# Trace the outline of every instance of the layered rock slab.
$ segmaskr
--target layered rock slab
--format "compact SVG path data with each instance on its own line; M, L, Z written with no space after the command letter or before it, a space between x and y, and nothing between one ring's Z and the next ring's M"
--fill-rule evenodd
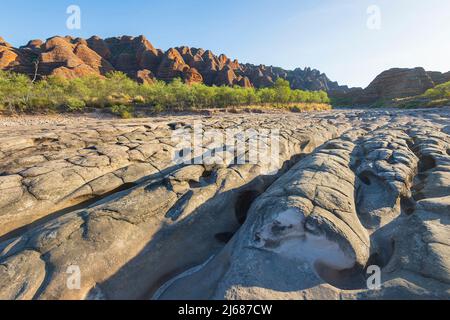
M438 128L415 118L416 121L391 123L374 130L349 132L340 139L330 142L302 161L277 181L253 204L246 223L222 252L212 258L196 272L185 274L162 288L154 298L163 299L414 299L446 299L450 298L449 273L449 237L447 197L450 191L443 177L450 158L446 152L450 138ZM369 289L366 271L370 266L377 266L381 272L381 287Z
M56 217L18 237L10 237L2 246L2 259L6 260L21 256L24 249L40 252L41 261L45 261L46 268L45 283L31 287L28 295L43 299L81 299L99 295L110 298L140 298L155 290L169 277L174 275L178 270L194 265L222 247L228 235L238 229L244 214L241 208L246 206L247 197L257 197L277 176L277 172L270 173L260 165L238 165L213 167L196 165L173 169L164 175L164 165L152 164L161 168L157 175L147 175L144 182L129 190L112 195L85 209L65 214L61 217ZM295 155L310 152L317 146L348 128L348 124L344 123L336 127L328 128L319 122L312 121L308 127L303 120L297 134L291 137L292 131L286 132L281 136L280 151L281 160L279 170L283 170L283 162L288 164ZM67 289L67 268L73 265L79 266L83 275L83 287L78 292ZM107 158L97 155L92 158L80 157L71 158L69 162L72 166L82 166L95 169ZM108 174L88 182L90 192L113 187L111 183L117 175ZM55 190L41 181L39 185L49 201L62 196L66 190L59 188ZM243 124L243 120L229 119L229 124L226 120L210 126L222 127L236 126L236 122ZM272 116L260 122L259 126L273 127L272 122L278 122ZM148 268L148 281L140 281L141 268ZM89 154L93 149L107 155L107 147L88 148ZM76 190L77 195L83 195L84 186L80 180L81 187ZM172 123L164 123L169 131L176 126ZM122 288L124 283L136 282L129 288ZM159 138L169 143L170 134L165 139ZM160 264L159 271L155 270L155 264ZM182 241L189 235L190 241ZM187 121L180 123L184 127ZM33 291L38 286L39 291Z
M148 157L155 154L145 137L158 135L156 145L170 146L170 133L177 129L192 130L191 118L121 121L102 127L101 123L84 124L96 128L103 143L75 148L69 162L71 166L98 167L105 155L128 153L119 141L133 144L143 157L138 164L158 167L157 173L144 174L135 178L135 184L115 191L82 208L69 210L5 238L0 245L0 276L2 280L2 299L138 299L142 298L179 299L311 299L448 298L448 197L449 137L447 131L448 109L420 111L338 111L313 114L210 117L200 119L205 127L220 130L231 128L280 128L280 154L285 166L277 172L262 165L182 165L165 171L165 156ZM0 189L17 191L2 193L3 201L21 197L23 163L15 160L7 164ZM44 144L22 134L23 139L2 144L6 159L13 159L11 149L45 163L50 159L38 158ZM90 193L101 194L121 182L109 172L88 182ZM375 264L381 268L382 287L378 290L367 290L366 268ZM74 290L68 287L71 267L78 267L81 273L80 289ZM28 159L25 166L28 171L37 166ZM42 184L42 189L52 198L53 191ZM115 132L121 126L127 127L125 134ZM76 191L86 195L83 184Z

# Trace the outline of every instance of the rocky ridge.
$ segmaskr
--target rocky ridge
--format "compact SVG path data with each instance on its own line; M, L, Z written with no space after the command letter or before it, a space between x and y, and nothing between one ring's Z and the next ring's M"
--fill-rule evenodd
M0 69L14 71L27 74L33 77L36 73L40 76L53 75L59 75L68 78L73 78L85 75L104 75L111 71L121 71L140 82L151 82L155 79L170 81L176 78L181 78L188 83L202 83L219 86L266 87L271 86L279 78L288 79L294 89L335 91L348 91L347 86L339 86L337 82L330 81L326 75L318 71L309 68L290 71L275 67L260 65L242 64L222 54L217 56L209 50L186 47L171 48L165 52L154 47L144 36L134 37L126 36L104 39L94 36L88 39L65 37L54 37L45 41L33 40L23 47L14 48L2 39L0 41Z
M412 97L420 95L424 93L429 89L446 82L450 81L450 72L446 73L427 71L423 68L419 67L410 69L406 68L394 68L383 72L374 79L366 89L352 89L346 92L335 92L333 96L338 99L346 99L348 104L359 105L368 105L380 102L386 102L394 99Z
M54 37L45 41L33 40L23 47L14 48L0 37L0 70L10 70L27 74L31 77L53 75L57 75L67 78L74 78L86 75L98 75L103 76L112 71L121 71L141 83L151 83L156 79L166 81L181 78L187 83L203 83L207 85L254 87L259 88L272 86L278 78L287 79L293 88L313 91L324 90L339 104L354 105L370 105L380 102L420 95L437 85L450 81L450 72L445 73L432 71L426 71L422 68L394 68L383 72L366 88L350 88L332 81L324 74L317 70L311 68L288 70L272 66L243 64L229 58L223 54L217 56L209 50L191 48L186 46L171 48L165 52L154 47L144 36L134 37L126 36L104 39L94 36L88 39L65 37Z

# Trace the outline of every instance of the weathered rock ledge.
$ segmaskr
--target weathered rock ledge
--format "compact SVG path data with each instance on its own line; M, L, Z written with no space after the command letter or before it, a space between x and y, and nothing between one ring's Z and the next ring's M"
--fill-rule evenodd
M450 109L407 111L337 111L307 114L257 115L209 117L188 116L175 119L103 120L82 119L79 123L44 124L24 127L0 127L0 299L345 299L450 298ZM204 164L176 164L172 159L178 148L172 138L175 131L182 129L191 132L200 121L204 130L279 130L279 162ZM381 269L381 287L375 291L367 288L367 268L374 265ZM80 272L80 288L74 289L67 284L73 274L67 270L75 266ZM211 139L202 151L206 153L215 144Z

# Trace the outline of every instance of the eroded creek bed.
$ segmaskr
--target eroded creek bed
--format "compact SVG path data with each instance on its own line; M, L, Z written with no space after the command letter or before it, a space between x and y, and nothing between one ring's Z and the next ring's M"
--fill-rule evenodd
M321 113L228 115L217 117L188 116L167 118L124 120L103 120L83 119L76 123L42 124L0 127L0 299L347 299L450 298L450 109L444 108L423 110L339 110ZM231 162L182 164L174 161L174 155L180 153L173 132L192 133L199 124L203 133L252 130L278 133L278 160L239 164L235 152ZM380 267L382 284L378 291L366 288L367 268L374 265ZM74 265L80 272L79 288L74 289L67 285ZM224 147L206 136L201 154ZM243 154L250 154L250 143L243 137ZM213 152L214 157L223 157L227 153Z

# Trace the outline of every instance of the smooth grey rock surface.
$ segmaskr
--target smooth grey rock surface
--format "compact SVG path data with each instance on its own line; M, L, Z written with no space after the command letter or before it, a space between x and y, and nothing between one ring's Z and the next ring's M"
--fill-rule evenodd
M380 299L450 299L450 293L450 150L450 136L446 130L450 116L449 109L425 110L337 110L329 112L293 114L224 115L219 117L189 116L170 118L123 120L83 120L78 123L40 124L14 128L0 126L0 299ZM191 130L195 122L201 120L204 130L280 129L280 163L236 164L209 165L205 164L180 165L173 162L175 145L171 139L174 129ZM373 291L366 286L367 268L375 264L381 268L381 288ZM68 286L73 265L80 270L80 288L75 290Z

